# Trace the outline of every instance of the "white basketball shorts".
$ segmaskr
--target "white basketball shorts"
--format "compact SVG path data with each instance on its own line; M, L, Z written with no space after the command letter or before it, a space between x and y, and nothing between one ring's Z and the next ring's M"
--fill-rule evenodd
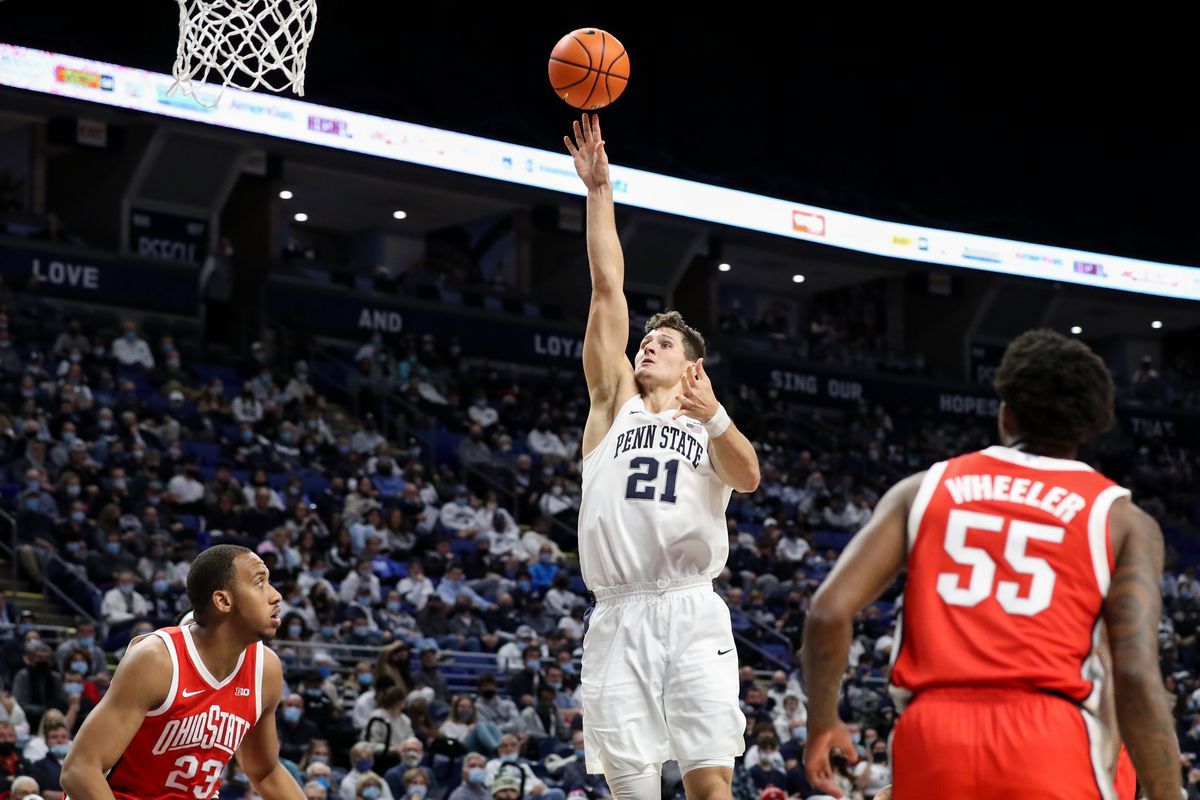
M697 576L597 590L585 637L581 676L581 694L587 772L602 773L604 760L638 764L656 764L675 759L699 760L742 756L746 719L740 709L738 663L728 608L712 586L711 577Z

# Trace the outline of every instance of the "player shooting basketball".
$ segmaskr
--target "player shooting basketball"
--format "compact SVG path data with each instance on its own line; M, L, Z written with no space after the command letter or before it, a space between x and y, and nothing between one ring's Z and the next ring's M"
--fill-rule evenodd
M591 402L583 440L583 496L579 517L579 550L584 581L597 597L585 637L581 678L587 770L604 773L615 798L659 799L661 762L677 758L690 800L730 799L733 758L742 754L745 720L738 703L738 666L728 609L711 585L729 556L724 512L732 491L753 492L759 484L759 464L753 447L718 402L703 365L704 340L676 311L650 318L632 365L626 355L630 319L623 291L623 256L617 233L608 164L598 118L585 115L564 142L587 189L587 242L592 282L592 296L582 359Z

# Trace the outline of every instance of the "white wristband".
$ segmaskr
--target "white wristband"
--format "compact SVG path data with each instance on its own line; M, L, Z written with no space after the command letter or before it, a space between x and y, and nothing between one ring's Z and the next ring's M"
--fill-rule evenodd
M717 438L724 434L732 423L730 416L723 405L719 405L717 412L708 420L702 423L708 434L710 439Z

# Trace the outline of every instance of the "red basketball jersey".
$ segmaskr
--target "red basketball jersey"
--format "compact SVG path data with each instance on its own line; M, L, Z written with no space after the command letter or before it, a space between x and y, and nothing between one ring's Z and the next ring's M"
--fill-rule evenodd
M914 500L908 522L908 573L892 673L893 694L900 703L928 688L979 686L1025 688L1059 694L1090 710L1088 727L1098 726L1098 706L1103 670L1095 654L1103 601L1108 591L1113 563L1107 516L1114 501L1130 493L1083 463L1031 455L1010 448L994 447L934 465L927 473Z
M174 667L169 693L160 707L148 713L126 750L106 776L116 800L144 800L152 798L187 800L205 800L216 795L225 766L261 714L263 647L261 641L245 649L232 673L222 681L215 679L201 660L189 626L164 628L153 632L165 642Z

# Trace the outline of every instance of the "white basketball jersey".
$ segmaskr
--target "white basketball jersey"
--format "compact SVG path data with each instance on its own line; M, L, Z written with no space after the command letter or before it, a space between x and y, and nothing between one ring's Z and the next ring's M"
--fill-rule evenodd
M582 496L578 527L580 561L583 580L590 589L702 575L717 577L728 558L728 535L724 514L733 490L716 475L709 456L707 432L699 422L685 416L673 421L674 409L655 414L646 410L642 396L634 396L621 407L604 439L582 462Z

